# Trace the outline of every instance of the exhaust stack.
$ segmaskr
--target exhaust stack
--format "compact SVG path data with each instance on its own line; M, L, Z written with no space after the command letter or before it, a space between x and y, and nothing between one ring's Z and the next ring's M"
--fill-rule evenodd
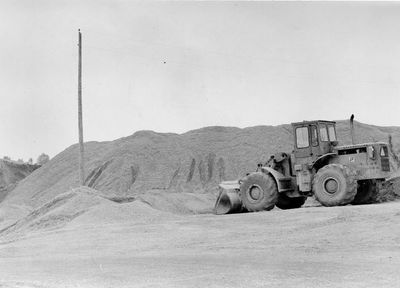
M354 146L355 142L354 126L353 122L354 118L354 114L352 114L350 118L350 127L351 137L352 143Z

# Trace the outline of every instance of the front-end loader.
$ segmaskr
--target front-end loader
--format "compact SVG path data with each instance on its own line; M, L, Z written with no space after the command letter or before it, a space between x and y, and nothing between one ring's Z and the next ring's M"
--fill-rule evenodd
M336 122L321 120L292 123L294 139L294 149L292 153L277 153L271 156L267 163L259 164L256 171L248 174L241 179L233 181L226 181L219 184L220 192L215 207L215 214L225 214L234 212L247 211L251 212L269 210L276 206L282 209L300 208L309 196L314 196L323 206L334 206L350 204L365 204L373 202L383 184L390 176L390 167L388 149L388 144L381 142L357 144L338 146L335 123ZM353 130L351 129L353 139Z

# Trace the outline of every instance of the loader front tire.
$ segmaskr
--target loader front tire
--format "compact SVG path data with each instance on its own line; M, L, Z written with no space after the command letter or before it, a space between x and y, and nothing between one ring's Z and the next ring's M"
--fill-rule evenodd
M278 208L283 209L289 209L300 208L305 202L307 198L307 197L302 196L300 197L289 197L285 194L283 193L279 193L278 198L276 205Z
M245 177L242 181L240 188L240 193L242 204L248 211L253 212L261 211L266 210L271 210L275 205L277 201L278 195L277 186L275 181L271 175L260 172L254 172Z
M322 205L327 206L334 206L345 205L351 203L355 197L357 190L357 183L354 177L354 173L347 167L339 164L330 164L320 169L316 174L313 181L313 188L314 194L316 198Z

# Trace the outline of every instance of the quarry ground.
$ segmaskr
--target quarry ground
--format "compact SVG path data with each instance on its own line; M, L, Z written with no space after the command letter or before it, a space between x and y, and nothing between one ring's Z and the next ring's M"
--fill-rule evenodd
M168 213L154 214L143 205L137 206L131 203L117 204L128 212L136 207L140 213L125 218L113 219L100 213L103 209L99 206L97 212L83 214L61 227L49 229L30 229L28 233L12 234L0 237L0 287L243 287L398 287L400 280L400 201L379 204L325 208L321 207L310 207L284 211L277 209L267 212L215 216L210 214L198 215L175 215Z

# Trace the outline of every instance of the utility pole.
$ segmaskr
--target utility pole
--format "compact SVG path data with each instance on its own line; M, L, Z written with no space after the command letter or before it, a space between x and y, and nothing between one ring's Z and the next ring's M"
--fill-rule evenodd
M82 109L82 38L81 33L79 28L78 32L79 36L79 52L78 75L78 117L79 139L79 167L80 185L84 185L85 178L84 171L84 155L83 132Z

